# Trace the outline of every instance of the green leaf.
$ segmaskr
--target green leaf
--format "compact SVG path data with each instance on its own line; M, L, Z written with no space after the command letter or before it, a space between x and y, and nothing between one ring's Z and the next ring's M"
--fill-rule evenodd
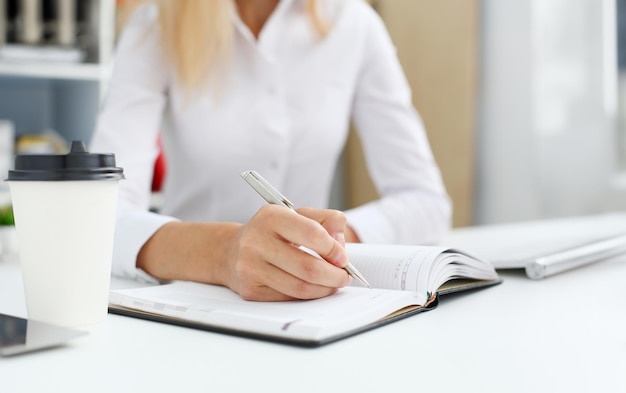
M0 208L0 225L6 226L10 225L14 225L15 221L14 220L14 216L12 206L8 205L10 206L5 206Z

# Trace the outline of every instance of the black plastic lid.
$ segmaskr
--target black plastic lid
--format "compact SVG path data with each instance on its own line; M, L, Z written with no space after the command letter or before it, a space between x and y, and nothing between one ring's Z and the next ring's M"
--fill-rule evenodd
M70 152L66 155L44 155L34 154L16 155L15 160L15 169L9 171L8 181L59 181L82 180L113 180L124 179L123 169L115 166L115 155L108 153L104 154L88 153L82 141L73 141Z

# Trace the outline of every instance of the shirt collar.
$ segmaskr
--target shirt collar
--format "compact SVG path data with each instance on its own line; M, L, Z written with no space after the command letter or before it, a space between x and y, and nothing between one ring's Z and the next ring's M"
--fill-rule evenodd
M265 32L269 29L271 29L271 25L278 22L282 19L294 3L304 1L302 0L279 0L278 4L269 17L262 29L258 39L254 37L254 36L246 24L242 20L237 10L235 5L233 10L232 17L236 30L249 42L256 47L263 38Z

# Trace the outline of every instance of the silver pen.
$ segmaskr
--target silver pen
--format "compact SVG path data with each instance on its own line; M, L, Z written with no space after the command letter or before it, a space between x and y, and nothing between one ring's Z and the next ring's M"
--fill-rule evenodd
M260 175L255 171L251 170L249 171L245 171L240 174L243 179L269 203L283 206L295 211L294 204L285 197ZM352 265L349 262L344 268L348 273L351 276L357 279L369 288L371 288L371 286L360 272ZM307 252L313 253L317 258L324 259L312 250L307 249Z

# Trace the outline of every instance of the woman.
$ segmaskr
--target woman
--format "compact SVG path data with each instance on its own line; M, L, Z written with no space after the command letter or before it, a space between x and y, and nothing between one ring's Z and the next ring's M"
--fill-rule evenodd
M449 229L451 207L420 120L411 103L410 91L385 28L373 10L361 0L160 0L141 7L127 23L118 45L114 72L92 142L92 150L114 152L128 179L121 183L114 253L114 274L136 277L145 273L154 278L191 280L227 286L249 300L311 299L329 295L352 280L341 267L347 264L344 242L433 243ZM382 197L378 200L344 213L326 209L333 173L345 143L351 117L360 135L371 175ZM255 169L301 208L298 215L280 206L268 205L239 177L240 171ZM160 129L168 166L160 215L148 212L153 164L158 152L156 142ZM325 259L316 259L293 245L309 247Z

